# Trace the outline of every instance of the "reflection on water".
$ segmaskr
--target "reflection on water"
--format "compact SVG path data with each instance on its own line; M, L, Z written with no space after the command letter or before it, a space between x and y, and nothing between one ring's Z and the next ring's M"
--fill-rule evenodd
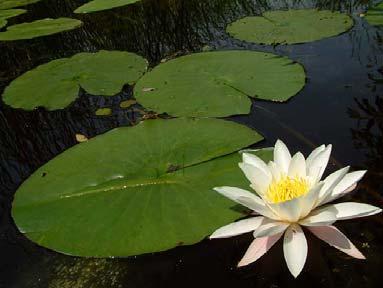
M0 43L0 92L12 80L26 71L53 59L71 56L79 52L103 49L125 50L137 53L147 58L153 67L164 58L202 50L205 46L211 49L246 49L267 51L288 56L304 65L309 79L306 88L286 104L254 101L251 115L232 117L232 119L256 129L267 137L261 145L272 145L277 138L281 138L295 150L310 151L312 147L324 143L333 143L335 148L331 169L350 164L356 169L365 168L370 170L357 192L349 196L347 200L360 201L382 206L383 161L383 76L381 72L383 64L382 30L369 26L359 15L368 6L368 1L356 0L146 0L132 5L94 14L73 16L72 11L82 4L84 0L44 0L29 7L28 13L9 20L10 24L48 17L72 16L80 18L85 24L81 29L27 41ZM89 138L119 126L132 125L144 116L134 108L120 109L119 103L132 97L131 88L126 86L123 92L112 98L92 97L82 92L80 98L66 110L50 112L40 109L30 112L16 110L1 104L0 115L0 287L22 288L59 287L207 287L308 287L379 287L381 282L380 271L383 264L383 218L379 216L338 224L341 228L367 256L367 262L353 260L309 236L309 253L307 266L298 280L292 279L284 263L281 244L277 246L255 264L240 270L234 268L253 236L248 235L220 241L205 241L190 247L179 247L166 252L123 259L85 259L66 256L39 247L24 238L14 225L10 213L13 195L17 188L35 169L66 149L76 144L75 135L79 133ZM353 14L356 24L352 30L337 37L302 45L269 47L243 42L229 37L225 32L225 25L243 16L259 14L266 10L301 7L340 10ZM112 107L112 116L98 117L93 114L100 107Z

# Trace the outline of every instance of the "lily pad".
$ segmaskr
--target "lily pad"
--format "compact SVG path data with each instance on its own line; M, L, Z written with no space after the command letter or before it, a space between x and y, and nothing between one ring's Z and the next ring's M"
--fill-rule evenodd
M134 90L134 94L139 103L145 107L158 113L167 113L173 116L208 117L221 117L238 114L248 114L252 105L249 97L259 99L278 101L285 101L300 91L305 86L305 73L303 67L288 58L268 53L251 51L219 51L217 52L206 52L193 54L174 59L161 64L145 75L137 83Z
M365 18L371 25L378 26L382 26L383 24L383 2L369 9L368 10L366 14Z
M24 6L41 1L42 0L0 0L0 9L8 9L17 7Z
M42 106L49 110L64 109L78 97L79 89L81 87L90 94L97 95L112 96L120 92L125 84L133 84L140 78L147 68L147 61L143 58L133 53L118 51L101 51L96 53L79 53L70 58L57 59L27 72L16 79L5 89L3 96L3 101L7 104L15 108L21 108L27 110L31 110L37 107Z
M338 35L349 30L353 25L353 21L350 16L338 12L334 12L326 10L301 10L273 11L265 12L262 16L248 17L243 18L231 24L227 28L227 32L234 37L244 41L265 44L290 44L310 42Z
M0 10L0 28L5 27L7 23L7 19L13 17L20 15L27 12L26 10L22 9L10 9L8 10Z
M74 13L90 13L100 11L107 10L118 7L124 6L138 2L139 0L93 0L81 6L74 11Z
M22 233L35 242L45 247L70 255L102 257L117 256L127 256L166 250L176 246L196 243L219 227L243 216L238 209L233 209L233 203L212 190L214 186L231 185L247 188L248 182L238 168L240 157L238 150L261 140L261 136L251 129L233 122L216 119L189 119L179 118L168 120L147 120L136 126L118 128L72 147L40 168L20 186L15 195L12 212L15 222Z
M6 31L0 33L0 41L9 41L29 39L50 35L66 31L75 29L81 26L82 22L79 20L68 18L61 18L53 19L47 18L45 19L37 20L32 22L13 25L8 27Z

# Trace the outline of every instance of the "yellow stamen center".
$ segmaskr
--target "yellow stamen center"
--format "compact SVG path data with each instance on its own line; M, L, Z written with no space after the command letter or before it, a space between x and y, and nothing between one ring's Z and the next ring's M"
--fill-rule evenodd
M272 203L278 203L287 201L305 195L309 190L309 182L305 179L300 177L296 177L292 178L287 176L281 178L278 182L274 182L270 184L266 194L267 199Z

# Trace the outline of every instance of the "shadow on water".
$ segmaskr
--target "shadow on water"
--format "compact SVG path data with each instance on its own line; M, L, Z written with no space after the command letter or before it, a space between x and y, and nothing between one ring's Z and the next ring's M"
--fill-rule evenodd
M304 65L309 79L305 89L287 103L282 104L254 101L251 115L230 118L256 129L265 135L266 139L261 146L271 145L278 138L285 140L293 150L301 150L307 153L315 146L324 143L333 143L335 148L330 170L346 165L370 170L356 192L349 196L347 200L362 201L382 206L383 160L383 79L382 72L383 60L382 31L368 25L359 15L368 6L368 1L299 0L210 0L146 0L132 5L94 14L73 16L72 11L85 1L78 0L44 0L30 6L27 14L11 19L10 24L48 17L70 16L79 18L85 23L81 29L32 40L0 43L0 92L12 80L26 71L54 59L70 56L79 52L103 49L125 50L137 53L147 58L153 67L164 58L202 50L206 45L212 49L246 49L266 51L288 56ZM75 134L79 133L92 137L119 126L133 125L144 116L135 109L121 110L118 102L133 97L129 86L123 92L111 98L91 97L82 92L79 99L65 110L50 112L40 109L30 112L15 110L1 103L0 113L0 288L37 288L159 287L331 287L381 287L380 271L383 264L383 220L381 216L344 223L338 225L368 257L366 262L351 259L309 235L308 262L302 275L296 281L288 274L280 243L258 262L243 269L235 267L253 237L248 235L220 241L205 241L189 247L179 247L166 252L123 259L88 259L65 256L36 246L19 233L12 220L10 212L13 195L19 185L36 169L61 152L76 144ZM339 10L352 14L355 20L355 28L339 36L307 44L271 47L247 43L230 38L225 32L225 25L243 16L259 14L267 10L303 7ZM94 116L94 111L103 106L113 107L113 115L105 117Z

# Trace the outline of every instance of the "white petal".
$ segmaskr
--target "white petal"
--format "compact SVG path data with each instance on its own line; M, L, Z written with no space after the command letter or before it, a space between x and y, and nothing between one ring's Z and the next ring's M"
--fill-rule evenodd
M290 163L288 171L288 176L293 177L306 177L306 164L305 159L302 153L298 152L293 157Z
M246 190L235 187L229 187L215 187L214 190L226 197L262 215L272 219L279 220L279 217L274 214L261 198L254 194Z
M249 164L261 170L266 174L271 177L271 173L270 172L267 164L261 159L257 156L252 154L247 153L243 153L242 155L243 161L244 163Z
M311 166L312 162L319 154L320 153L324 151L326 147L325 145L322 145L313 150L311 154L307 157L306 161L306 165L309 166Z
M334 223L337 220L335 211L329 210L316 210L311 213L305 218L300 221L299 224L305 226L321 226L330 225Z
M287 174L291 159L291 155L288 149L284 143L280 140L277 140L274 150L274 161L279 168L280 168L283 173Z
M283 202L277 203L267 203L267 204L275 214L279 216L281 220L289 222L297 222L299 219L301 212L300 203L298 198L296 198L291 200Z
M316 236L330 245L351 256L358 259L365 259L364 255L360 252L346 236L334 226L321 226L317 227L308 227L309 230Z
M269 171L270 171L272 175L273 181L277 181L276 182L280 180L281 176L281 172L282 172L279 168L275 163L276 162L271 161L268 163Z
M244 163L239 163L239 167L241 168L245 175L251 183L253 188L255 188L257 193L259 193L263 194L267 189L271 181L271 176L265 173L260 169L252 165Z
M321 210L332 211L336 213L336 216L337 220L344 220L362 217L370 216L381 212L383 210L379 208L368 204L351 202L344 202L342 203L328 205L321 209Z
M320 182L311 188L309 192L305 195L299 198L298 197L300 204L300 210L301 208L299 219L300 217L300 219L305 217L311 212L318 200L319 194L324 184L323 182Z
M262 256L281 238L282 234L282 233L271 236L259 238L255 239L254 240L249 247L245 254L241 260L238 264L238 268L239 267L245 266L256 261Z
M283 233L289 226L290 224L285 222L273 221L269 220L265 218L261 224L256 230L255 228L254 234L253 234L255 238L271 236L277 234Z
M319 194L319 198L316 206L318 206L322 204L332 193L334 189L338 184L345 176L347 173L349 169L349 167L345 167L345 168L340 169L332 173L324 179L324 185L321 190Z
M273 212L269 207L269 206L264 203L263 204L259 204L254 202L253 199L246 197L239 197L237 200L238 203L242 204L242 205L251 209L259 214L271 219L276 220L280 220L280 217Z
M318 181L321 179L326 168L329 160L332 148L331 144L326 147L324 151L319 153L307 166L308 175Z
M288 268L292 275L296 278L301 272L305 264L308 250L307 243L306 239L302 230L299 225L293 224L287 230L284 237L284 241L283 245L284 255Z
M226 238L246 233L253 231L258 228L261 224L264 218L265 217L252 217L252 218L241 220L222 227L216 230L210 237L210 239L221 238Z

